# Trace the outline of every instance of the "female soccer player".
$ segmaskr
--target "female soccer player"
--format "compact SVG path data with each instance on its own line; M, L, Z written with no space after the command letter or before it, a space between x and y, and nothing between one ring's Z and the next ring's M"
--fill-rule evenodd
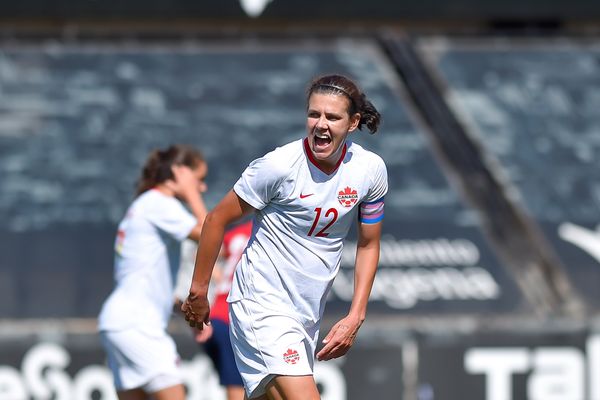
M206 218L189 295L181 308L191 326L201 327L208 322L209 310L207 294L211 273L221 245L225 228L230 223L250 213L255 212L253 235L237 267L229 296L231 324L231 337L237 364L243 378L247 397L253 399L315 400L320 397L313 376L314 359L327 360L342 356L349 350L366 315L367 303L378 263L384 199L387 189L387 173L383 159L349 140L350 134L365 125L372 134L377 130L381 116L353 81L341 75L329 75L314 80L308 89L307 104L306 137L278 148L251 163L231 190ZM358 239L355 269L355 290L348 315L334 325L323 341L324 346L316 353L319 328L327 295L339 268L343 243L354 220L358 222Z
M174 282L180 263L180 244L186 237L197 241L207 212L201 195L206 189L207 164L198 150L182 145L175 145L166 149L153 151L147 160L138 184L137 195L119 226L115 244L115 288L105 302L99 316L99 331L120 400L139 400L151 398L158 400L185 400L185 391L177 367L179 359L174 342L166 331L173 305ZM187 203L192 214L181 203Z

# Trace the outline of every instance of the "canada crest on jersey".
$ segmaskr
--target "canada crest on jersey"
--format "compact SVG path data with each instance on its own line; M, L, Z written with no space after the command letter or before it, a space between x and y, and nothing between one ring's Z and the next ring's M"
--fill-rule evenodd
M352 207L358 200L358 196L357 191L349 187L347 187L338 192L338 199L341 205L345 207Z
M289 349L283 354L283 358L286 363L291 364L295 364L299 361L300 357L298 351L293 349Z

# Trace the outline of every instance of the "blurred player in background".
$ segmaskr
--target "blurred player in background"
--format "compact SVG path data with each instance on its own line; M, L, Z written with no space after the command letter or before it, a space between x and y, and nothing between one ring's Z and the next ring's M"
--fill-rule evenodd
M229 316L227 298L231 287L231 283L235 269L246 247L252 231L252 221L248 220L227 230L224 236L222 250L218 261L213 269L209 300L212 305L210 312L210 324L205 326L202 330L195 329L195 340L203 345L206 354L210 357L219 376L220 384L225 388L228 400L242 400L244 396L243 382L236 365L229 334ZM193 258L190 262L184 262L179 272L177 286L175 291L176 301L180 306L188 294L194 267ZM193 254L196 250L194 245ZM191 241L186 241L186 245Z
M319 394L313 375L315 356L319 360L327 360L343 356L350 348L366 315L367 304L378 262L384 199L387 189L387 171L382 158L351 141L348 135L365 125L372 134L378 130L380 114L352 80L340 75L328 75L312 81L307 94L307 137L280 147L251 163L231 190L207 217L202 235L189 295L182 308L190 325L202 328L209 318L208 290L212 271L218 256L226 225L255 212L255 225L251 239L236 270L229 296L232 343L238 367L244 380L247 397L254 399L288 399L317 400ZM316 353L317 340L327 295L339 269L343 244L351 225L358 220L358 238L356 258L354 294L348 315L336 323L323 340L324 346Z
M115 387L120 400L137 400L152 398L158 400L185 400L185 391L178 369L179 358L173 339L165 332L172 312L174 284L180 262L181 242L187 238L198 241L207 211L201 194L206 191L205 177L209 168L200 152L190 147L182 145L174 145L166 149L154 151L149 155L138 183L136 196L119 225L115 245L115 288L104 303L98 319L101 339L107 355L108 364L113 374ZM191 213L185 208L183 202L188 206Z

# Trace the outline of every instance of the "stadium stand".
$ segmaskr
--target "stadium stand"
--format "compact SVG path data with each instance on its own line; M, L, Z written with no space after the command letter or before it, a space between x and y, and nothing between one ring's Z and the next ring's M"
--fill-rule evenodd
M31 249L27 256L10 264L12 287L21 282L22 290L32 293L24 303L17 301L15 292L4 292L7 315L35 318L56 317L93 317L110 286L112 230L132 195L136 168L150 149L171 142L188 142L202 147L211 165L209 201L214 202L233 185L240 171L254 157L303 134L301 108L304 83L318 71L339 71L359 77L366 90L372 92L385 119L383 133L373 138L361 133L354 139L377 151L388 162L390 181L380 277L373 293L373 309L391 312L398 310L444 310L448 312L511 311L523 306L519 291L486 244L478 227L478 216L460 201L430 152L427 141L391 67L374 41L350 42L339 40L326 44L296 43L292 50L276 45L231 46L227 51L200 45L176 48L165 45L126 47L87 44L83 46L56 45L5 48L0 64L4 72L5 92L10 94L0 106L7 115L1 140L6 142L1 163L8 195L2 203L8 237L22 239L18 245L4 248L4 254L17 260L16 249ZM340 313L347 308L353 271L345 270L334 291ZM352 247L349 243L345 266L351 267ZM57 295L41 304L42 296L55 291ZM85 226L89 233L82 238L78 230ZM49 273L62 279L46 280Z
M598 149L598 130L600 123L597 113L598 97L595 93L599 85L597 60L599 55L597 46L584 40L556 39L502 42L489 41L463 43L459 41L447 43L446 49L442 50L433 44L424 44L430 57L436 60L433 66L444 80L448 88L447 96L455 112L463 118L475 140L482 145L485 156L490 162L489 169L506 185L508 194L536 222L549 244L560 257L559 265L568 274L589 306L597 309L599 299L590 284L598 279L597 254L590 250L589 241L593 239L597 222L598 173L595 167L595 155Z

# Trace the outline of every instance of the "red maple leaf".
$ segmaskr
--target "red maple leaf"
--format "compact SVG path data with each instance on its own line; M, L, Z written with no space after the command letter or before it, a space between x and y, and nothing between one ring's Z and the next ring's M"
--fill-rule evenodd
M346 187L344 190L339 192L339 195L346 195L357 194L356 190L351 189L350 187Z
M284 361L287 363L295 364L299 359L300 358L297 351L292 349L288 349L286 353L283 354Z

